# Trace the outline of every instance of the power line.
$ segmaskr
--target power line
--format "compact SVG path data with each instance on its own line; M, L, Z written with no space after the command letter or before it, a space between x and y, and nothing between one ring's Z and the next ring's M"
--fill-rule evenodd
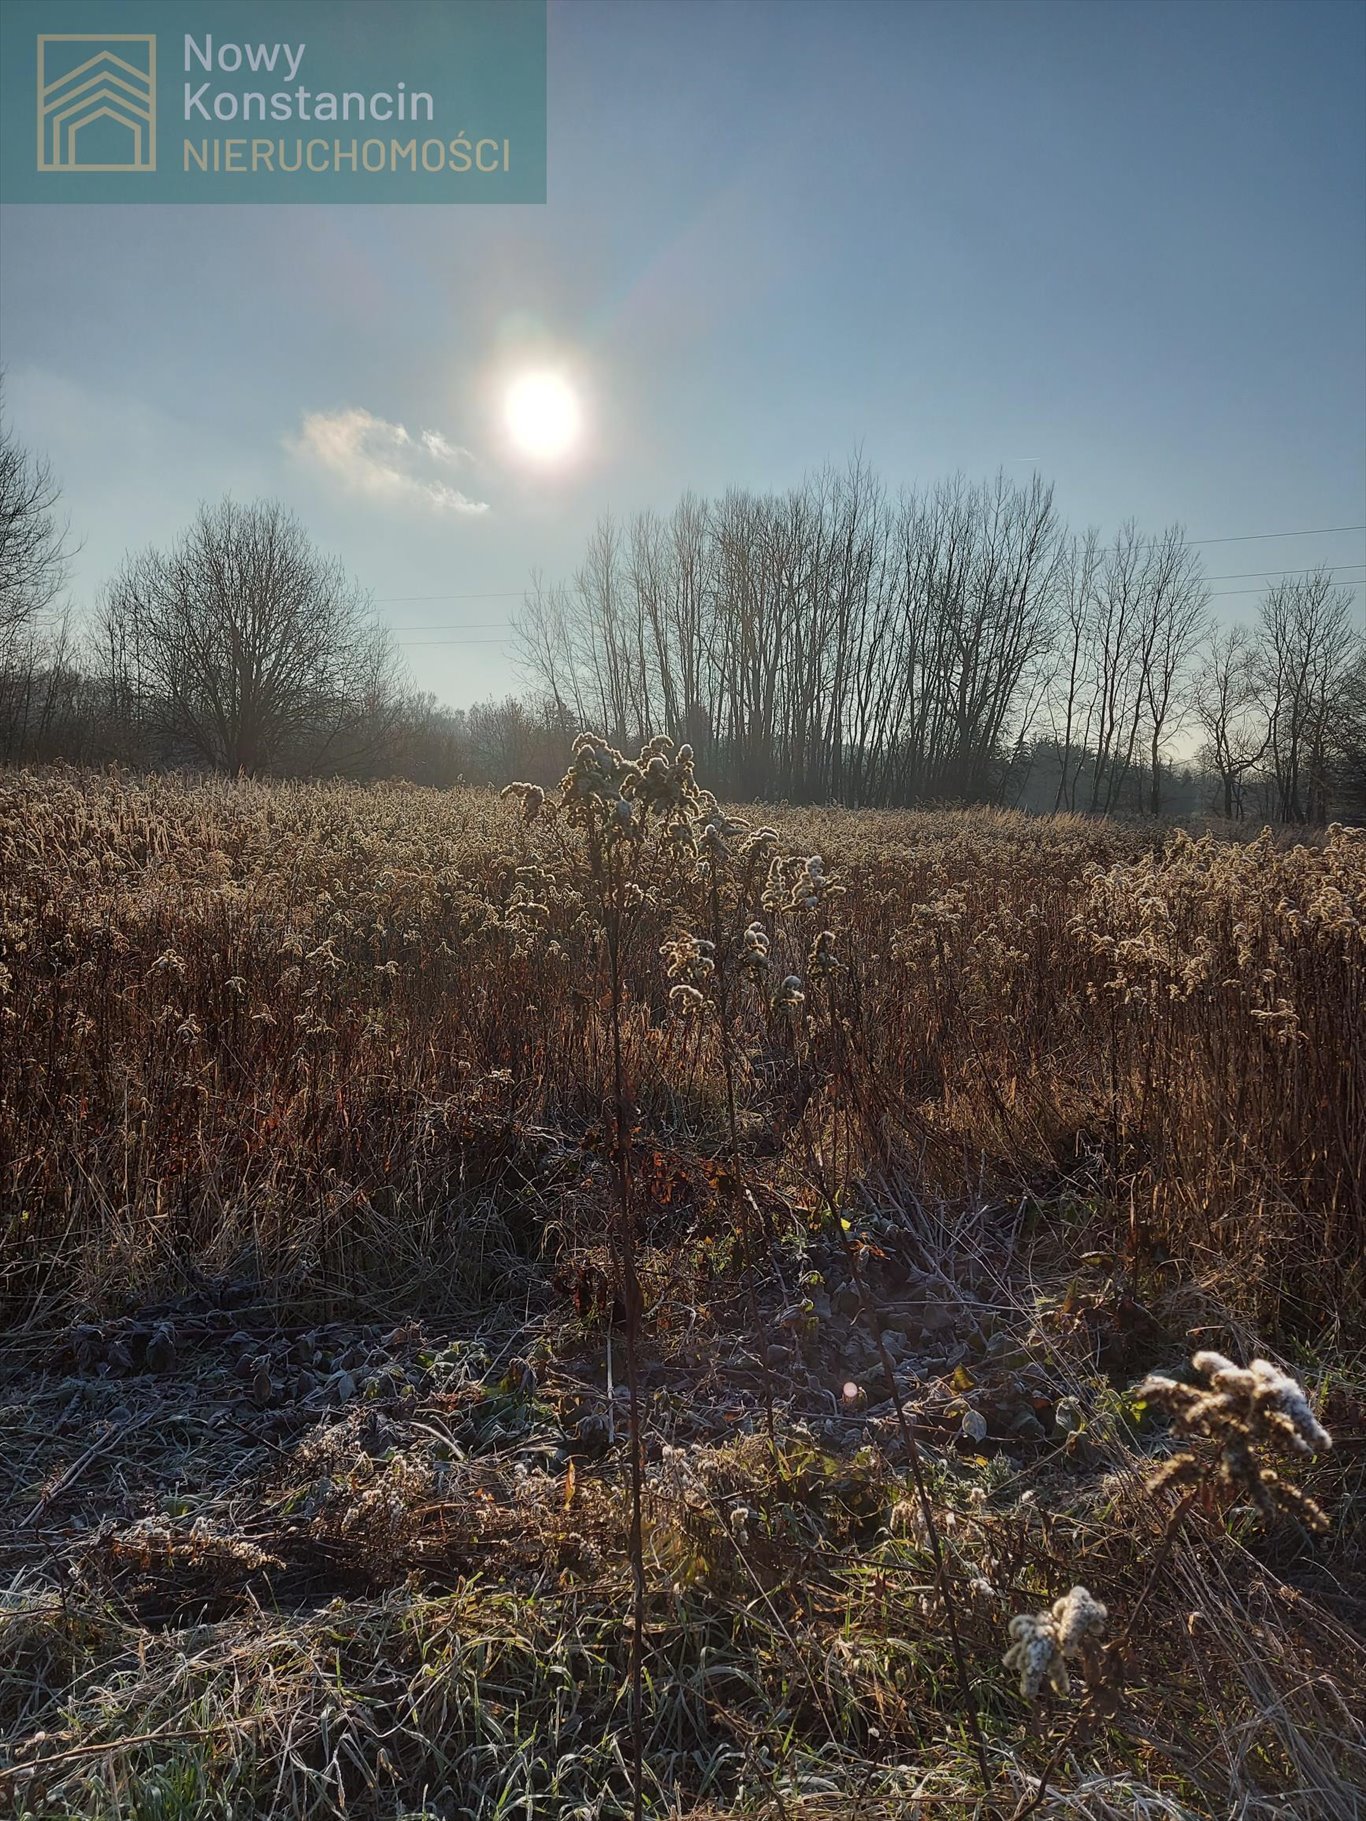
M1222 590L1212 592L1207 598L1215 600L1251 595L1262 595L1266 590L1259 588L1250 588L1238 590ZM1366 585L1361 579L1336 584L1336 586L1351 590L1356 590Z
M527 592L526 588L509 591L488 591L469 593L420 595L400 597L377 597L374 604L393 604L453 600L478 600L512 598L522 598Z
M1198 539L1185 539L1184 543L1194 545L1231 543L1291 537L1325 535L1366 530L1366 524L1320 528L1300 531L1285 531L1257 534L1245 534L1241 536Z
M1243 579L1271 575L1284 576L1316 573L1321 569L1325 569L1331 574L1343 569L1366 568L1366 563L1349 563L1334 565L1311 565L1296 569L1280 569L1252 572L1237 572L1219 576L1207 577L1203 579L1211 582L1233 579Z

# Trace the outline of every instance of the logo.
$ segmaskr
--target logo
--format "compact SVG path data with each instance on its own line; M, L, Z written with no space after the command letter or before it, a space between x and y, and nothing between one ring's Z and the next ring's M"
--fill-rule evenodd
M0 202L43 204L543 204L546 196L546 0L262 0L0 0Z
M156 171L156 38L150 34L39 34L37 38L37 161L39 171L149 173Z

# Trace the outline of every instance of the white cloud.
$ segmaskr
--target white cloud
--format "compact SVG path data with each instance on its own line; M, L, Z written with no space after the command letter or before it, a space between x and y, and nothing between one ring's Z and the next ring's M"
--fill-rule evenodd
M377 500L409 504L440 513L477 516L491 510L487 503L472 498L443 478L443 472L473 465L474 456L433 429L411 434L403 425L389 422L360 407L305 414L298 437L285 441L290 453L330 472L350 490Z

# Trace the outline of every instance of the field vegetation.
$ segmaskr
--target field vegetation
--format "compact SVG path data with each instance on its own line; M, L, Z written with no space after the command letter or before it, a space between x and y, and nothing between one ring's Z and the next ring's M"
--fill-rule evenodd
M1237 839L1059 813L723 808L698 787L689 750L653 741L635 761L581 738L560 789L447 790L41 771L0 774L0 1379L7 1437L0 1536L0 1803L27 1817L740 1816L1351 1816L1366 1781L1361 1491L1366 1229L1366 836L1353 828Z

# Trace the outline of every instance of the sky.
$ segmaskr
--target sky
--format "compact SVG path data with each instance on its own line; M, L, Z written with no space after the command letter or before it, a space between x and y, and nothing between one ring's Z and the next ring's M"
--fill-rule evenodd
M1199 1L1053 0L551 0L549 26L549 180L545 206L9 206L0 213L0 346L8 414L22 442L50 458L80 550L72 576L72 604L85 609L126 551L172 540L204 499L278 497L372 594L420 685L459 707L519 685L507 626L532 573L568 577L599 514L669 509L683 491L780 490L859 449L893 490L954 474L1046 475L1072 527L1181 524L1201 546L1223 612L1253 611L1261 573L1329 562L1346 583L1366 577L1366 530L1268 539L1265 534L1366 525L1366 9L1355 0ZM579 437L558 462L531 460L508 433L506 395L521 375L560 373L582 412Z

